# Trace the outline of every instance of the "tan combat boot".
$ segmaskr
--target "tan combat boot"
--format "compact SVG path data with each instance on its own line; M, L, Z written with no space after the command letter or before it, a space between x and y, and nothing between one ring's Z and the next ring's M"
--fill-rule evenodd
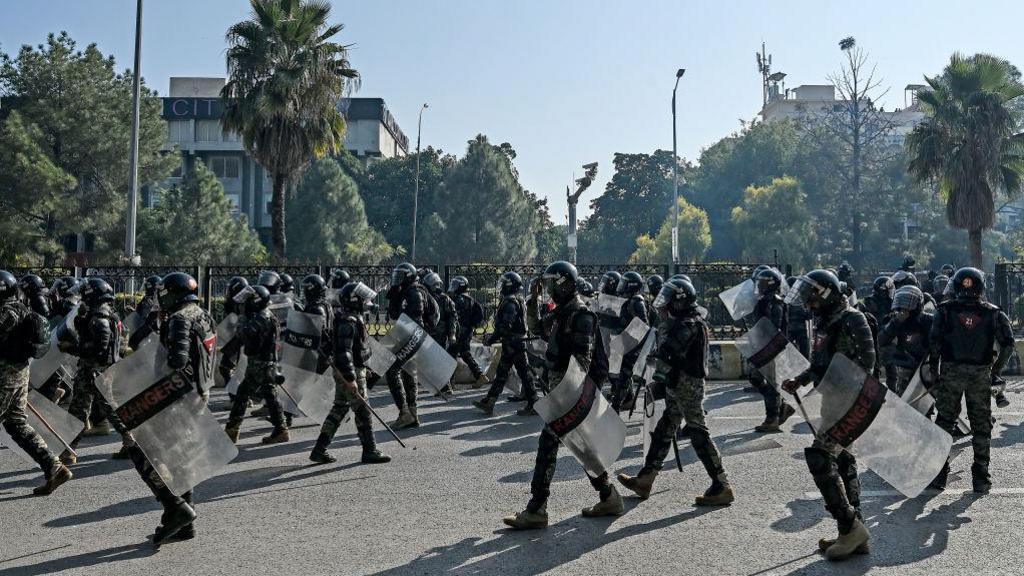
M657 474L653 471L646 473L642 471L635 478L622 473L618 474L618 480L622 485L636 494L641 499L646 499L650 496Z
M289 430L285 427L280 429L275 429L269 436L265 437L261 440L261 444L265 445L283 443L289 442L290 438Z
M825 557L830 560L834 561L843 560L857 552L857 550L868 543L870 536L868 530L859 519L855 519L851 528L846 534L840 534L836 541L825 550Z
M837 542L838 538L823 538L819 540L819 551L823 553L825 552L833 545ZM869 541L867 541L856 549L855 549L853 553L859 555L870 554L870 545Z
M479 400L474 400L472 403L473 406L478 408L483 411L485 415L492 416L494 412L494 407L497 399L490 396L486 396Z
M491 381L485 374L481 374L472 385L472 389L481 389L484 385L489 385Z
M88 430L83 433L83 436L88 437L106 436L112 433L112 429L110 423L105 419L97 424L91 426Z
M624 511L624 504L621 496L615 487L611 485L611 492L607 498L603 499L595 505L582 510L582 515L585 517L620 516Z
M400 411L398 418L391 424L392 428L399 429L410 427L417 423L416 419L408 408L404 406Z
M228 423L225 428L225 432L226 434L233 444L237 444L240 432L240 424L236 423Z
M62 464L66 466L70 466L77 463L77 455L69 450L66 450L60 454L59 459Z
M710 488L704 494L695 498L695 505L702 507L727 506L731 504L735 499L734 494L729 484L723 484L715 481Z
M542 529L548 527L548 517L546 510L542 509L535 512L527 510L503 518L503 523L516 530Z
M58 464L56 468L47 475L45 484L34 489L33 494L37 496L43 496L51 494L61 485L71 479L73 476L72 472L63 464Z

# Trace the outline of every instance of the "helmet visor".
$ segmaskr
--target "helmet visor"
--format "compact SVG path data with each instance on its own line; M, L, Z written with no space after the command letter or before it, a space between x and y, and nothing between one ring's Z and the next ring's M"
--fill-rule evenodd
M795 281L793 286L789 289L785 297L785 303L788 305L794 305L806 307L807 304L814 296L824 292L824 288L820 285L809 278L802 276Z
M237 304L243 304L256 294L255 290L252 286L246 285L231 299Z
M892 311L903 310L913 311L918 309L923 303L923 298L919 293L909 290L899 290L894 296L892 306Z
M377 293L362 282L358 282L352 292L353 296L369 303L375 301L378 295Z
M670 283L665 283L659 291L658 295L653 302L653 307L660 310L665 308L677 297L678 293L675 287Z

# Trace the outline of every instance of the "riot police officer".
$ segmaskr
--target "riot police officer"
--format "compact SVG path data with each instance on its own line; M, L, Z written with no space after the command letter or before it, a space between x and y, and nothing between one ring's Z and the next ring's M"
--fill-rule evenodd
M889 365L894 366L897 372L893 392L900 396L918 369L925 360L928 354L929 338L933 316L923 310L924 296L918 288L913 286L904 286L894 293L891 318L880 330L878 338L878 348Z
M478 389L489 382L483 371L471 352L471 345L473 333L484 320L483 308L468 292L469 284L468 279L463 276L456 276L451 279L448 289L449 295L454 304L459 325L456 332L456 339L449 351L452 356L462 360L467 365L475 380L473 387Z
M237 443L241 424L246 413L249 397L259 394L265 402L270 420L274 427L273 432L262 440L263 444L283 443L289 441L289 432L281 404L276 395L276 388L282 381L277 364L277 350L280 337L280 326L276 318L269 310L270 294L265 286L259 284L247 294L244 303L245 315L239 326L238 335L241 339L248 361L244 378L235 396L225 430L231 441Z
M974 268L962 268L954 274L952 281L954 299L940 305L931 326L929 360L933 374L939 376L935 390L937 415L936 424L952 434L960 412L962 399L966 398L967 412L971 427L974 461L971 469L973 490L977 493L988 493L991 487L989 470L992 423L991 416L991 403L992 384L998 377L1014 350L1014 339L1008 316L985 300L985 280L983 272ZM950 468L948 461L932 484L933 488L944 490ZM999 351L997 356L994 352L997 344Z
M162 280L160 276L153 275L146 278L144 282L144 295L135 311L140 321L138 325L130 336L128 343L130 348L137 349L140 345L150 334L159 333L159 325L160 307L158 299L158 290Z
M387 293L388 305L388 317L393 321L397 320L403 313L420 326L424 326L424 312L428 304L426 300L429 296L419 283L416 269L411 263L400 263L392 272L391 282ZM396 364L385 374L391 394L399 411L399 417L392 423L392 427L399 429L420 426L417 411L417 383L415 379Z
M651 311L648 315L649 324L653 328L657 329L660 321L660 316L657 312L653 310L653 301L657 298L664 283L662 276L656 274L648 277L646 282L647 288L646 298L648 307Z
M47 317L50 321L51 328L57 329L58 338L63 336L68 337L74 333L74 327L67 329L62 328L63 321L67 316L80 302L78 291L79 282L77 278L66 276L57 279L48 293L49 303L48 308L50 313ZM73 383L65 380L55 373L40 387L39 392L48 399L59 404L68 405L73 394ZM66 348L70 343L63 346Z
M805 306L815 318L815 339L810 368L796 378L782 383L783 390L795 394L799 387L812 383L816 386L823 378L835 354L844 354L870 375L875 364L875 345L869 325L863 313L850 306L841 289L841 284L836 276L826 270L814 270L799 278L787 295L787 304ZM809 448L805 448L805 456L809 470L824 499L826 509L837 522L839 535L836 539L821 539L818 546L830 560L842 560L855 553L868 553L869 534L860 514L860 488L855 457L839 444L825 437L817 437Z
M899 270L910 273L912 275L916 270L916 262L915 258L911 255L907 254L904 258Z
M949 276L941 274L932 279L932 295L937 303L941 303L951 299L952 296L949 284L950 280Z
M219 360L219 370L225 384L230 381L241 356L243 346L241 337L237 334L227 342L222 343ZM246 278L237 275L229 280L223 303L224 315L234 314L240 317L244 316L244 305L238 301L239 294L247 289L251 289Z
M31 310L19 300L18 283L13 275L5 270L0 270L0 422L10 438L38 464L44 473L45 483L32 491L39 496L50 494L58 487L72 478L72 473L48 448L45 442L27 422L29 379L29 360L36 355L23 328L32 325L27 323Z
M479 400L473 401L473 405L488 415L492 415L495 403L503 390L513 367L519 377L526 405L516 412L522 416L537 414L532 407L538 398L527 356L525 342L528 335L526 321L526 305L521 293L524 283L518 273L509 271L502 275L500 286L501 300L495 313L494 330L484 343L490 347L500 341L501 351L495 377L485 397Z
M350 282L342 287L338 295L339 306L332 322L331 356L334 369L333 374L336 386L334 403L330 412L324 422L317 440L309 457L311 461L320 464L336 462L336 458L327 451L338 428L350 409L354 412L357 434L362 447L362 464L388 463L392 459L378 450L375 442L370 411L365 402L367 396L366 383L366 365L371 353L367 342L369 338L362 314L377 295L362 283ZM307 301L311 298L307 290Z
M756 324L761 318L766 318L779 330L786 334L787 326L787 308L780 294L782 284L785 280L781 273L773 268L765 266L757 273L756 282L758 301L751 316L752 324ZM780 431L780 426L795 413L794 408L784 401L775 386L751 366L750 382L763 397L765 409L765 420L755 427L755 431L764 433Z
M49 294L51 301L50 309L52 314L51 319L55 317L66 317L74 307L78 305L80 301L78 290L81 283L77 278L69 276L65 276L57 279L51 289Z
M624 331L634 319L638 319L645 324L650 325L647 303L643 293L645 286L643 278L636 271L628 271L623 276L618 288L618 295L626 300L623 304L619 317L619 332ZM621 364L619 376L612 383L612 397L611 406L616 410L628 409L634 403L632 380L633 369L640 352L640 347L639 346L624 354Z
M560 261L547 266L543 276L547 290L556 304L546 357L548 364L552 389L557 388L573 358L585 372L593 369L595 348L600 346L595 339L597 330L595 315L584 306L577 293L578 272L571 263ZM523 511L504 518L503 522L514 529L533 529L546 527L548 523L546 506L555 469L560 441L558 436L546 425L541 431L531 487L531 498ZM595 477L589 476L592 486L599 492L600 500L596 505L583 509L582 516L589 517L622 515L624 508L622 497L609 481L608 472Z
M444 284L439 274L435 272L430 272L423 278L422 283L437 306L439 314L439 321L429 332L430 336L446 350L451 349L456 341L459 325L458 313L454 301L446 294ZM454 391L450 383L437 395L452 395Z
M26 305L34 312L45 318L49 319L51 315L48 296L49 292L43 281L38 275L33 274L29 274L22 277L18 282L18 286Z
M809 324L812 318L810 312L801 306L787 306L786 333L787 337L801 353L805 357L810 357L810 333ZM793 286L797 278L793 276L786 278L787 286Z
M669 451L675 432L684 420L693 447L712 482L707 491L694 502L698 506L719 506L733 503L734 496L716 446L706 425L703 404L709 345L709 328L697 303L697 294L692 284L684 280L674 279L663 285L654 306L667 312L656 354L656 370L653 378L655 386L663 391L654 395L666 397L666 410L656 425L644 465L636 477L619 474L619 481L643 499L649 497L655 480Z

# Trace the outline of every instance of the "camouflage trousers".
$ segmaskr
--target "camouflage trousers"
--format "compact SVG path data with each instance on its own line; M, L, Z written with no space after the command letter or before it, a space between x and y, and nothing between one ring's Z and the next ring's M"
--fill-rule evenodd
M411 410L415 410L417 403L417 383L414 377L406 373L397 363L386 372L386 381L395 403L396 407L400 410L407 408Z
M28 367L21 368L0 364L0 420L4 430L20 448L32 457L48 476L60 462L49 450L45 442L28 423L26 413L28 404L29 372Z
M829 439L815 438L811 446L805 449L805 459L813 479L823 497L826 509L838 523L841 531L845 533L855 518L861 518L860 503L860 485L856 461L853 455L841 445Z
M255 396L263 399L267 408L270 420L274 427L279 430L286 428L284 413L282 406L277 396L275 378L277 371L276 363L272 362L249 359L244 378L235 395L228 420L228 425L238 425L244 419L249 399Z
M125 427L115 413L113 408L99 391L96 382L101 368L90 363L80 363L79 368L74 380L74 387L73 396L68 410L71 415L85 423L99 423L104 419L108 420L117 432L124 435L126 431ZM81 434L70 443L72 447L76 447L81 439Z
M315 449L326 450L333 439L338 429L350 410L353 412L357 433L364 451L373 451L376 447L372 426L370 410L365 403L351 396L349 390L344 386L342 378L337 371L333 371L334 380L336 385L334 402L331 410L323 423ZM355 372L356 376L356 387L362 398L367 398L366 368L357 368Z
M992 386L991 365L978 366L943 362L937 386L931 390L936 399L935 407L937 411L936 424L951 434L955 428L962 406L962 398L966 399L967 414L971 427L975 465L987 469L990 461L990 449L992 428L991 413L991 390Z
M540 434L533 476L531 483L531 498L526 508L534 512L546 508L546 504L549 497L552 480L555 472L560 442L559 438L548 426L544 426ZM587 474L591 484L599 493L603 500L611 494L612 487L609 481L609 472L605 472L596 477ZM565 374L553 372L549 372L551 389L555 389Z
M531 404L536 401L537 396L525 346L522 342L503 341L494 380L489 388L487 396L497 399L504 389L512 369L515 369L522 386L522 395Z
M705 382L703 378L695 378L681 373L676 370L669 377L665 392L666 398L666 409L652 433L651 444L641 474L647 474L660 471L669 451L679 425L683 422L689 430L692 445L710 478L723 484L728 484L727 476L723 467L720 454L707 428L703 406Z
M778 419L782 408L783 400L781 395L772 383L763 375L758 370L754 365L747 361L747 368L750 375L748 380L757 390L763 397L766 419Z

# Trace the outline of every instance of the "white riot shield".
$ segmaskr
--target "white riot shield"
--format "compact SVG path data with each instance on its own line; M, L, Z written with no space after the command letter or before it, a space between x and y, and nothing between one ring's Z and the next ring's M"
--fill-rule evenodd
M270 302L267 308L275 315L283 330L286 326L290 311L295 309L294 300L287 295L278 293L270 295Z
M736 340L736 347L764 377L778 389L785 380L795 378L809 368L810 363L785 336L768 318L764 316L746 334Z
M901 396L901 398L921 414L927 416L928 412L935 406L935 399L928 389L925 385L925 380L931 381L931 378L922 378L926 372L931 373L927 364L922 364L922 366L917 370ZM966 398L962 398L962 404L961 413L958 417L957 426L960 432L966 435L970 433L970 425L964 418L964 414L966 410Z
M73 330L74 320L78 311L77 304L66 317L56 322L55 327L51 330L50 349L42 358L30 360L30 384L32 388L39 388L49 380L51 376L59 370L61 371L60 377L70 384L77 372L77 361L75 357L60 350L58 340L61 333L66 330Z
M390 368L392 367L396 360L395 356L383 343L372 337L367 338L368 347L371 353L367 363L367 368L372 372L383 377Z
M231 313L226 316L218 325L216 328L217 341L222 346L227 343L235 337L240 323L240 319L239 315L235 313Z
M946 461L952 445L952 438L844 355L836 354L820 384L808 396L820 395L820 413L809 415L818 437L830 440L848 448L879 476L907 497L912 498L920 494L935 477Z
M139 447L172 493L181 494L216 474L238 454L236 447L227 437L195 387L166 365L167 350L151 336L135 352L113 365L99 376L97 387L130 431Z
M625 424L604 398L593 381L584 372L573 358L561 382L547 395L537 401L534 407L550 429L573 454L589 474L596 476L610 469L618 458L624 445L626 432Z
M542 359L546 358L546 354L548 343L540 338L534 338L526 342L527 353L533 356Z
M616 296L602 293L595 299L591 301L595 313L607 316L619 317L623 306L626 301L626 298Z
M325 317L301 312L293 309L288 312L287 328L283 333L280 365L285 381L282 385L282 402L288 412L288 404L294 404L305 415L321 423L329 413L333 404L335 386L330 372L318 374L319 354Z
M743 282L731 288L720 293L719 297L732 318L738 321L745 317L754 311L758 298L755 284L752 280L748 279Z
M244 351L240 352L238 361L230 379L226 384L225 390L230 395L235 395L244 379L248 361Z
M392 352L405 371L436 392L447 386L457 366L457 361L439 344L430 337L424 329L403 313L392 328L381 342Z
M647 334L649 329L648 325L638 318L634 318L623 332L615 336L611 337L608 350L609 372L612 375L619 375L624 356L640 346Z
M470 343L470 352L480 367L483 373L488 373L496 355L496 351L493 347L475 342Z
M74 417L36 391L31 389L28 392L28 405L25 410L27 422L46 443L50 451L56 455L62 453L66 448L65 443L70 443L84 428L84 423ZM34 466L36 465L35 461L17 445L4 429L0 426L0 444L10 449L13 453Z
M633 369L633 377L643 377L645 382L649 382L650 376L653 376L653 359L650 355L654 351L657 341L657 331L651 327L642 345L636 362Z

